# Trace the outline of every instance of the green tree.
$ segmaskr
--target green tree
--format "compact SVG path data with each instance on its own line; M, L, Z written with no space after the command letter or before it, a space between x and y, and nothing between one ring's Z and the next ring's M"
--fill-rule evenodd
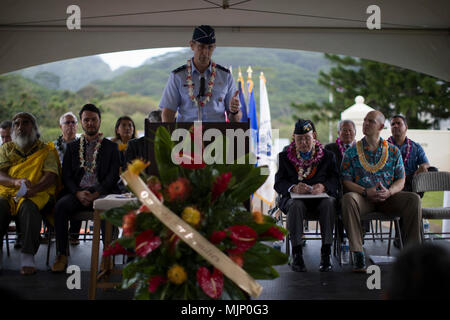
M388 118L399 113L407 116L409 128L428 128L440 119L450 118L450 93L449 82L406 69L378 62L350 57L343 57L335 55L325 54L325 57L336 65L327 72L320 72L318 82L333 94L333 102L328 101L292 104L295 110L302 113L306 111L313 112L312 118L316 121L321 120L330 121L340 119L340 113L354 103L354 98L358 95L364 96L367 105L379 110Z

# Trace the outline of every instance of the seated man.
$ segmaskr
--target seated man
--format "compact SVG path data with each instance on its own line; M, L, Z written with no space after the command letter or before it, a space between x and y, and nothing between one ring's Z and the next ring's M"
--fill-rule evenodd
M332 152L325 150L317 139L313 123L309 120L299 119L296 124L293 136L294 140L287 149L279 154L279 167L275 177L275 190L282 196L279 206L281 210L287 214L287 224L293 249L293 260L291 267L295 272L306 272L306 267L303 259L302 248L303 222L308 213L318 214L322 239L320 271L325 272L332 269L330 257L335 215L336 198L339 192L339 177L334 156ZM292 199L290 193L304 195L315 195L325 193L330 197L315 199Z
M405 169L406 178L403 191L412 191L412 180L415 175L422 172L426 172L430 169L430 165L423 149L419 144L407 138L406 133L408 129L406 118L401 115L395 115L391 121L391 130L392 136L388 138L388 142L394 145L400 149ZM436 171L436 168L432 168L431 171Z
M366 272L365 257L363 250L360 215L369 212L377 211L390 215L398 215L404 219L404 243L407 244L421 241L420 233L421 203L418 195L410 192L402 192L405 179L405 172L401 155L399 149L381 138L380 133L384 126L385 118L380 111L371 111L366 115L363 125L363 138L345 152L341 167L341 175L344 187L349 192L344 195L341 202L344 224L349 240L350 251L353 253L354 272Z
M325 146L325 149L330 151L334 153L336 160L338 169L339 171L342 160L345 151L356 143L355 137L356 133L356 128L355 123L351 120L343 120L338 122L338 136L335 143L330 143ZM362 224L364 232L368 232L370 227L370 222L365 220ZM342 223L339 223L338 228L340 233L340 237L343 242L344 239L344 232ZM338 199L338 203L342 197L343 188L341 183L340 192ZM338 214L340 214L340 203L338 205Z
M68 144L64 157L62 174L64 185L68 193L57 201L55 209L55 220L56 242L58 254L57 258L52 267L52 272L63 272L67 266L68 221L72 215L78 211L92 209L94 200L111 193L117 193L117 183L119 179L119 152L117 144L107 139L103 139L103 134L99 132L101 121L101 115L99 109L93 104L85 104L79 114L84 133L80 138Z
M12 122L8 120L6 120L0 123L0 139L1 137L0 145L7 143L5 142L9 142L12 140L11 137Z
M78 121L76 115L71 112L67 112L59 118L59 125L62 134L53 142L58 152L60 162L62 167L63 162L64 154L67 148L67 144L75 140L78 127ZM70 233L70 243L73 245L78 245L79 241L78 239L81 226L81 221L71 221L70 224L69 235ZM59 194L59 198L65 195L66 191L64 190Z
M336 162L339 169L345 151L356 143L355 138L356 132L356 128L355 123L351 120L341 120L338 124L338 136L335 143L330 143L325 146L325 149L330 151L335 154Z
M40 244L40 233L42 221L41 211L47 204L51 204L55 197L59 177L58 156L53 144L47 145L38 139L40 135L35 117L31 113L20 112L13 117L12 141L2 145L0 149L0 240L4 237L11 219L15 216L23 237L23 241L21 257L21 274L26 275L34 274L36 270L34 256L37 252ZM25 191L24 195L19 191Z

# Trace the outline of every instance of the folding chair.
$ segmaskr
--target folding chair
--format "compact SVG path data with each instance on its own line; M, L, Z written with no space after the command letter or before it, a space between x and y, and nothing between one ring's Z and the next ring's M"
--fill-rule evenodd
M438 172L424 172L417 175L413 178L412 184L412 188L413 192L441 191L450 191L450 172L444 171ZM422 208L422 219L450 219L450 207L439 207L437 208ZM429 232L425 235L445 235L450 234L450 232L445 232L435 233ZM423 228L423 220L422 223L422 240L426 239ZM450 237L440 237L434 239L450 239Z

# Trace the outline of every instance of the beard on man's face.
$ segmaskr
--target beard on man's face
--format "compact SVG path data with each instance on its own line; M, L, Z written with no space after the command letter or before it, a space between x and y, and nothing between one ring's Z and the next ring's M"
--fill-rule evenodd
M86 135L90 136L94 136L98 133L99 129L99 127L83 127L83 131L87 134Z
M12 141L22 149L27 149L25 148L29 147L34 144L38 137L38 135L37 131L34 127L29 135L19 132L19 134L16 134L16 130L12 130L11 137Z

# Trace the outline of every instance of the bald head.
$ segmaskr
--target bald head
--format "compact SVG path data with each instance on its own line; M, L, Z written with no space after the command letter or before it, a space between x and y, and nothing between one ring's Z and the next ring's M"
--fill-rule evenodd
M377 110L373 110L375 111L371 111L367 114L369 115L369 114L373 115L376 120L379 124L383 124L384 126L385 121L385 117L382 112L381 112Z
M377 110L374 110L369 112L364 119L363 126L363 132L365 136L375 136L373 135L379 136L379 135L384 126L385 119L384 114Z

